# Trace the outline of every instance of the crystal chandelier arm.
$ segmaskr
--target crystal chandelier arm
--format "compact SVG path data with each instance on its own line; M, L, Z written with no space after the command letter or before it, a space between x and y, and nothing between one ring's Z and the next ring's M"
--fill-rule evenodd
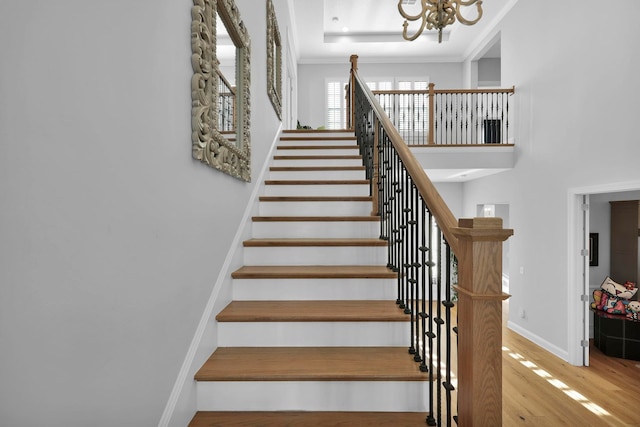
M456 5L455 10L456 17L459 22L465 25L472 25L478 22L481 18L483 13L482 6L482 0L453 0L453 3ZM476 18L472 20L468 20L463 17L460 12L460 7L462 6L466 7L474 4L476 4L478 14Z

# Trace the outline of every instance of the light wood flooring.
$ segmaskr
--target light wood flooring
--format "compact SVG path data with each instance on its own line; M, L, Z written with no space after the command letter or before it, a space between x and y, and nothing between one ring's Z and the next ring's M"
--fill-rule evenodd
M503 426L518 426L522 425L551 427L556 426L640 426L640 362L608 357L591 345L590 352L590 367L573 366L534 344L513 331L503 328L503 346L508 349L503 352Z

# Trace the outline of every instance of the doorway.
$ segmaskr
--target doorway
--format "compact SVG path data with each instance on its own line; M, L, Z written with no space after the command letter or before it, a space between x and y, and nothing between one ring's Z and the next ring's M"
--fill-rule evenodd
M569 224L574 224L569 229L569 259L570 263L569 274L569 332L569 363L580 366L589 366L589 339L593 338L593 320L589 309L593 292L609 274L610 266L610 201L623 200L640 200L640 182L571 189L570 194ZM594 248L592 234L597 234L598 247ZM593 253L596 248L598 254L597 262L593 262Z

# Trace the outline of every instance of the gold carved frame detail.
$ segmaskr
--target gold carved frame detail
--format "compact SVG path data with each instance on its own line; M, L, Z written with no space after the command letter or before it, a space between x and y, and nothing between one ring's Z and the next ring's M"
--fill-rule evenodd
M275 11L272 0L267 0L267 85L268 95L271 102L279 119L282 120L282 44Z
M250 39L234 0L193 0L191 34L193 78L191 83L192 101L192 156L209 166L247 182L251 180L250 109ZM216 54L216 18L218 14L224 23L237 51L236 70L236 107L234 116L236 136L233 140L227 139L218 128L219 93L218 82L219 64Z

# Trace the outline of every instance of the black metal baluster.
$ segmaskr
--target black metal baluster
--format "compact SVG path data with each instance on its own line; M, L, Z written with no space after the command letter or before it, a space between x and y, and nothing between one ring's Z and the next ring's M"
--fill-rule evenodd
M442 268L443 264L442 253L442 234L439 225L436 232L437 250L436 262L438 267L436 276L437 278L436 282L437 286L436 291L437 299L438 303L436 305L436 316L434 319L436 326L436 361L437 391L437 425L441 425L442 392L442 356L441 329L443 322L440 301L442 301Z
M398 298L396 301L402 309L403 308L402 287L401 275L402 269L402 240L400 236L400 210L399 206L400 200L400 159L395 149L393 149L393 187L391 190L391 203L393 215L393 234L394 260L393 271L397 273Z
M384 204L385 197L384 190L386 175L384 160L384 140L385 134L382 126L378 121L377 142L378 157L377 172L378 204L377 211L380 218L380 238L388 242L388 238L385 232L385 226L386 216Z
M412 243L411 247L412 255L411 257L412 261L412 300L413 312L412 317L414 348L414 362L421 362L420 350L421 338L419 325L420 313L420 294L418 285L419 281L418 277L421 266L419 260L419 230L418 203L419 195L417 187L413 182L412 189L412 210L410 224L412 231Z
M414 252L415 245L413 225L413 200L415 191L415 187L411 181L409 176L405 170L406 180L406 202L405 206L407 227L406 234L406 242L405 247L407 251L407 256L405 264L405 269L407 273L406 285L407 287L407 306L404 313L410 315L410 345L408 350L409 354L415 354L416 348L415 340L414 317L416 310L414 309L415 293L415 279L413 266L415 253Z
M387 256L388 258L387 267L392 269L393 265L393 243L392 220L391 194L393 175L392 176L391 153L390 141L386 132L383 139L384 143L384 168L385 172L384 197L385 226L386 230L387 244L388 252Z
M446 262L445 277L445 298L443 302L445 309L445 364L446 374L443 386L445 390L445 402L446 408L445 412L447 421L446 426L451 427L452 411L452 399L451 394L455 389L451 380L451 371L452 373L451 358L451 310L454 306L451 296L451 280L452 274L451 270L452 262L452 253L449 245L445 240L445 258Z
M428 317L427 310L427 253L429 250L427 243L427 206L424 202L424 200L421 196L419 202L419 208L420 216L418 221L418 225L420 238L420 259L418 265L418 272L421 273L416 275L419 279L420 285L415 288L420 290L417 298L420 303L420 309L415 321L420 323L416 328L416 335L422 344L419 347L420 351L416 354L420 359L415 362L420 362L420 371L427 373L429 369L426 364L427 356L427 349L426 334L427 330L426 326Z
M429 343L428 348L428 355L427 364L429 372L429 385L430 413L427 419L427 424L431 426L437 425L434 414L437 410L435 403L434 388L434 374L433 353L434 349L433 342L436 336L433 330L433 321L434 317L433 308L433 268L435 264L433 260L434 253L433 248L433 226L434 222L432 213L429 212L428 230L427 234L429 247L427 264L428 268L428 298L427 303L428 321L426 334Z
M410 301L410 278L409 251L410 244L409 237L408 223L410 211L409 204L409 193L410 179L403 162L402 165L402 189L404 197L401 197L401 209L403 221L401 226L403 239L403 262L402 266L403 278L403 283L404 309L404 314L411 314Z

